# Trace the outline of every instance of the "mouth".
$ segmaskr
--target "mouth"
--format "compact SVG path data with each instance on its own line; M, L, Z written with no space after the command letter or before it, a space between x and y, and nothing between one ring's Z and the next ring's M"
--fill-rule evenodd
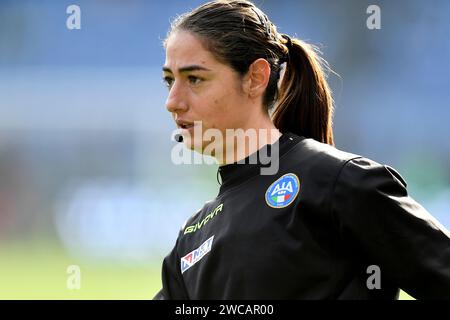
M177 123L177 127L180 129L188 129L194 127L194 123L182 120L177 120L176 123Z

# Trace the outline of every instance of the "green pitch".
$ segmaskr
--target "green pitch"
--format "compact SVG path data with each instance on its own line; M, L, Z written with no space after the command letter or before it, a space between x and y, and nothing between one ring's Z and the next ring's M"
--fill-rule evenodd
M138 266L123 265L111 262L95 263L77 260L70 257L59 247L46 243L0 245L0 299L132 299L151 299L161 287L160 272L162 257L157 257L148 263L143 263ZM69 265L79 266L80 273L79 282L79 289L71 288L70 281L71 274L66 273ZM413 299L402 291L399 299L404 300Z
M39 246L16 245L10 246L0 246L0 299L151 299L161 287L160 272L161 261L154 261L147 264L143 263L138 266L129 266L111 262L95 263L77 260L69 257L59 248L53 245L43 244ZM71 287L71 274L66 272L69 265L79 266L80 273L79 282L79 289Z

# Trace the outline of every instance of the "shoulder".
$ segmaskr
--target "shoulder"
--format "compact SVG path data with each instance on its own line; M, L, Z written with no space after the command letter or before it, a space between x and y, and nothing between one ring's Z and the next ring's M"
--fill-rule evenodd
M357 157L346 162L339 174L338 183L342 185L346 185L351 188L361 190L376 189L381 190L387 188L400 190L406 195L407 184L405 180L397 170L388 165L380 163L365 157Z
M202 209L199 209L193 214L185 220L180 229L180 232L184 231L185 228L198 218L202 211Z
M334 181L335 184L344 184L351 188L356 188L361 189L377 187L381 184L395 184L402 189L406 189L407 184L403 178L396 169L388 165L383 164L358 154L351 153L329 145L322 143L310 138L302 138L300 141L286 156L286 162L295 166L320 180Z
M199 218L201 216L205 209L206 208L210 207L215 201L213 200L208 200L210 201L206 201L202 207L196 211L196 212L186 219L180 229L181 234L185 229L187 227L195 223Z
M297 145L287 153L284 161L290 163L296 164L304 170L316 173L324 172L336 176L346 163L355 159L362 158L362 156L341 150L333 146L319 142L313 139L309 138L300 137L301 139Z

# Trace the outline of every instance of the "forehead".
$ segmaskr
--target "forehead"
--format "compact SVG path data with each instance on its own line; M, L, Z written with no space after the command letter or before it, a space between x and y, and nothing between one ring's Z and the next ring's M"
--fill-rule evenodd
M178 68L188 65L198 65L205 66L219 63L213 56L210 51L206 50L199 39L191 33L184 31L178 31L172 34L171 34L166 43L166 60L165 65L173 71Z

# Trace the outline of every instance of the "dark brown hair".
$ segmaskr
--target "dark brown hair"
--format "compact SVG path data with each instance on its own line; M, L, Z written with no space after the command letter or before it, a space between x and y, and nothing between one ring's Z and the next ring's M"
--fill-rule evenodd
M272 112L272 118L275 126L282 132L290 132L317 140L321 142L333 145L332 117L333 109L333 102L330 89L327 83L324 68L328 68L327 64L318 54L316 48L298 39L280 34L264 13L251 2L244 0L218 0L204 4L192 11L180 16L173 22L167 38L176 30L188 31L198 36L204 46L220 61L230 66L242 76L248 72L250 66L256 59L263 58L269 62L271 69L270 79L263 98L263 103L267 110ZM279 89L278 84L283 62L286 62L286 68Z

